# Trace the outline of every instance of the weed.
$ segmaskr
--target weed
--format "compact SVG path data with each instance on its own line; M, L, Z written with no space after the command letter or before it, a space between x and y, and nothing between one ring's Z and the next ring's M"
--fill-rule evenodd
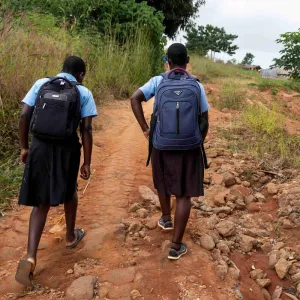
M279 89L274 87L272 88L271 89L271 95L275 96L279 93Z
M220 97L217 106L221 109L225 108L234 109L240 109L242 104L242 101L245 95L245 91L243 87L240 83L235 80L225 80L227 81L223 81L222 86L220 92Z

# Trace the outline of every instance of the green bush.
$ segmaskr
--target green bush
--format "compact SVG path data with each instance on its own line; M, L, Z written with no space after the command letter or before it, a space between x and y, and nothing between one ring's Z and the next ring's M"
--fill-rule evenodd
M274 87L272 88L271 89L271 93L274 97L275 96L279 93L279 89Z

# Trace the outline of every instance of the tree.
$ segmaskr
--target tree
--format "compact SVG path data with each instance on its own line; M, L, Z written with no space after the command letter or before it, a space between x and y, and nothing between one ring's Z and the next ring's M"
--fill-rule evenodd
M242 64L247 65L245 64L252 65L253 62L255 57L252 53L246 53L246 54L243 60L242 59Z
M185 37L187 40L187 47L190 51L200 55L201 56L206 56L211 50L211 56L214 57L215 53L225 52L230 55L234 55L236 50L240 48L233 44L234 40L239 36L231 34L227 34L224 28L221 28L210 25L202 26L198 26L198 28L193 24L187 28L187 34Z
M278 59L274 59L275 65L281 67L290 72L291 77L295 79L299 79L300 77L300 59L299 61L300 53L300 30L299 28L297 32L288 32L279 36L282 38L275 40L279 44L283 44L283 49L279 52L282 56Z
M185 29L190 23L191 18L195 17L200 7L205 4L206 0L147 0L147 4L153 7L159 11L162 11L164 15L164 19L163 24L165 27L165 33L168 37L173 38L175 37L178 30L181 29ZM146 0L136 0L136 2L141 2Z

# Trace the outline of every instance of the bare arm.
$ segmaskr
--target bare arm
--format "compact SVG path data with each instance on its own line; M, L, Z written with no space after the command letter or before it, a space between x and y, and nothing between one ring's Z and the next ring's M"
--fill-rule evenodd
M204 119L206 122L207 126L206 126L204 131L202 132L203 140L204 141L205 141L209 128L209 115L207 110L204 114L203 112L203 115L202 115Z
M89 179L90 175L90 170L92 151L93 144L92 125L92 117L87 117L82 119L80 129L82 137L82 141L84 153L84 162L81 168L81 177L86 180Z
M20 158L21 162L26 163L26 162L28 155L29 144L28 141L29 129L31 117L33 112L34 108L26 104L24 104L22 108L22 110L19 121L19 136L21 151L21 156Z
M150 133L149 127L146 121L143 110L142 105L142 103L145 99L144 95L142 91L138 89L133 95L131 99L131 106L134 114L143 132L147 139L149 136L149 131Z

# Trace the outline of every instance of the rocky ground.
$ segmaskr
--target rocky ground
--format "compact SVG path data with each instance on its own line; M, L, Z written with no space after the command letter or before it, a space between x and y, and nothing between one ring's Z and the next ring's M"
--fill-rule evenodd
M71 251L64 249L64 220L62 208L55 208L51 212L39 250L39 259L35 278L36 286L33 291L26 291L13 280L18 259L24 255L26 247L27 223L30 210L26 209L17 209L0 220L0 283L0 299L57 299L78 300L101 299L152 299L223 300L232 299L259 300L300 299L300 187L299 176L295 170L280 170L276 173L264 169L243 153L233 153L228 150L228 141L218 135L219 128L230 121L231 114L212 109L211 114L212 127L206 145L210 166L205 175L205 197L194 198L192 202L193 208L185 239L190 252L178 262L169 262L166 257L172 234L163 232L156 226L160 211L159 203L151 182L151 170L144 167L147 146L131 113L128 102L116 102L102 109L95 139L94 172L90 184L80 182L80 204L78 224L86 229L87 235L77 249ZM151 102L145 108L149 116L151 109ZM173 198L174 209L177 204Z

